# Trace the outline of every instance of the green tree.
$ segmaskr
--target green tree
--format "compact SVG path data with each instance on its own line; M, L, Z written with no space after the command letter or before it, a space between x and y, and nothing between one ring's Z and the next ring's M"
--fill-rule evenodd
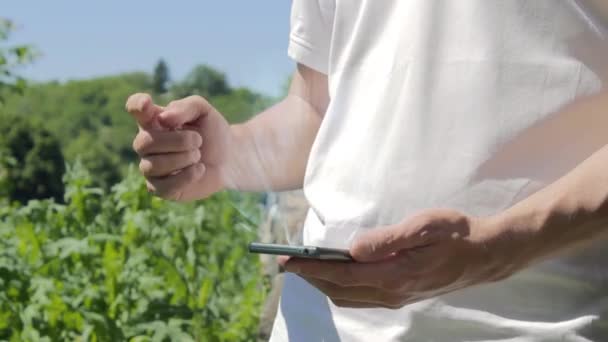
M225 74L207 65L199 65L194 68L186 77L183 81L175 85L172 90L173 96L177 98L181 98L193 95L199 95L208 98L228 94L231 90L226 79Z
M59 139L65 159L72 162L78 158L94 173L96 186L108 187L116 183L124 172L128 164L137 159L131 147L133 136L137 133L137 128L132 117L124 110L125 100L130 94L141 91L150 92L153 80L149 74L141 73L132 73L116 76L104 77L88 80L71 81L64 83L53 82L29 85L22 96L13 95L7 96L4 107L7 112L28 120L44 121L45 127Z
M31 199L53 198L59 202L63 197L63 186L62 179L65 163L58 140L48 131L39 124L35 124L18 117L4 116L0 123L0 193L11 200L25 203Z
M15 27L14 23L8 19L0 18L0 104L8 91L13 91L22 92L25 88L25 80L15 73L15 69L31 62L34 58L35 54L31 46L26 45L6 46L5 44Z
M153 89L156 94L163 94L167 92L167 86L170 79L169 69L166 63L163 59L160 59L156 66L154 70L153 79Z

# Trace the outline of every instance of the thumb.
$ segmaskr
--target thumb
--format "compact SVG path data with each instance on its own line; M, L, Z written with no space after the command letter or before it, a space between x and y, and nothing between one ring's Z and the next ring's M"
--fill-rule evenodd
M157 115L159 115L163 108L154 104L150 95L143 93L138 93L130 96L127 101L126 105L126 109L136 120L139 126L144 129L151 128L160 128L156 119Z
M350 249L350 253L356 261L363 262L372 262L384 260L396 254L402 250L415 248L425 246L432 242L433 236L427 228L432 226L431 218L421 217L414 217L398 224L378 228L365 232L356 239Z
M191 123L202 117L207 115L213 108L205 99L199 96L191 96L180 100L172 101L159 115L160 123L164 126L170 128L180 128L186 124Z

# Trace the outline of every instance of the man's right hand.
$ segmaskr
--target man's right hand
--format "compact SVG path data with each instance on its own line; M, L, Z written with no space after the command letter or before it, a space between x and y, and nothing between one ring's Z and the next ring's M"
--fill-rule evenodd
M130 96L126 105L127 111L133 115L139 126L139 131L133 142L133 147L141 159L139 166L142 174L146 177L148 189L160 197L177 201L188 201L205 198L225 187L226 161L234 138L229 125L222 115L202 97L194 96L171 102L164 108L154 104L149 95L140 93Z

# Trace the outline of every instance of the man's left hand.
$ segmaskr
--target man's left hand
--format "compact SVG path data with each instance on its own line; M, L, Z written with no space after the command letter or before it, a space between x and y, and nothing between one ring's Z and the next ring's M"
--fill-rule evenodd
M379 307L396 309L414 302L431 298L473 285L501 280L513 274L524 266L521 257L514 257L517 246L512 246L515 242L510 233L492 218L478 218L467 216L452 210L429 210L397 224L368 231L355 240L350 251L356 262L346 263L281 257L279 261L288 272L296 273L328 296L335 305L342 307L364 308Z

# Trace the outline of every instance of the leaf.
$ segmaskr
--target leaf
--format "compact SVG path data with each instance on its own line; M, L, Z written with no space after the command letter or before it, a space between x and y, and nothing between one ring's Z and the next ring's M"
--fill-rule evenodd
M16 227L16 236L18 237L19 241L18 249L21 256L25 256L29 264L35 265L40 259L41 254L39 242L33 227L32 223L25 223Z
M86 255L89 254L96 254L96 250L90 246L87 240L81 240L73 238L67 237L58 240L50 243L46 246L46 252L53 256L57 256L61 259L64 259L74 254Z
M199 290L197 297L197 309L201 309L205 308L213 288L213 280L209 277L207 277L203 282Z

